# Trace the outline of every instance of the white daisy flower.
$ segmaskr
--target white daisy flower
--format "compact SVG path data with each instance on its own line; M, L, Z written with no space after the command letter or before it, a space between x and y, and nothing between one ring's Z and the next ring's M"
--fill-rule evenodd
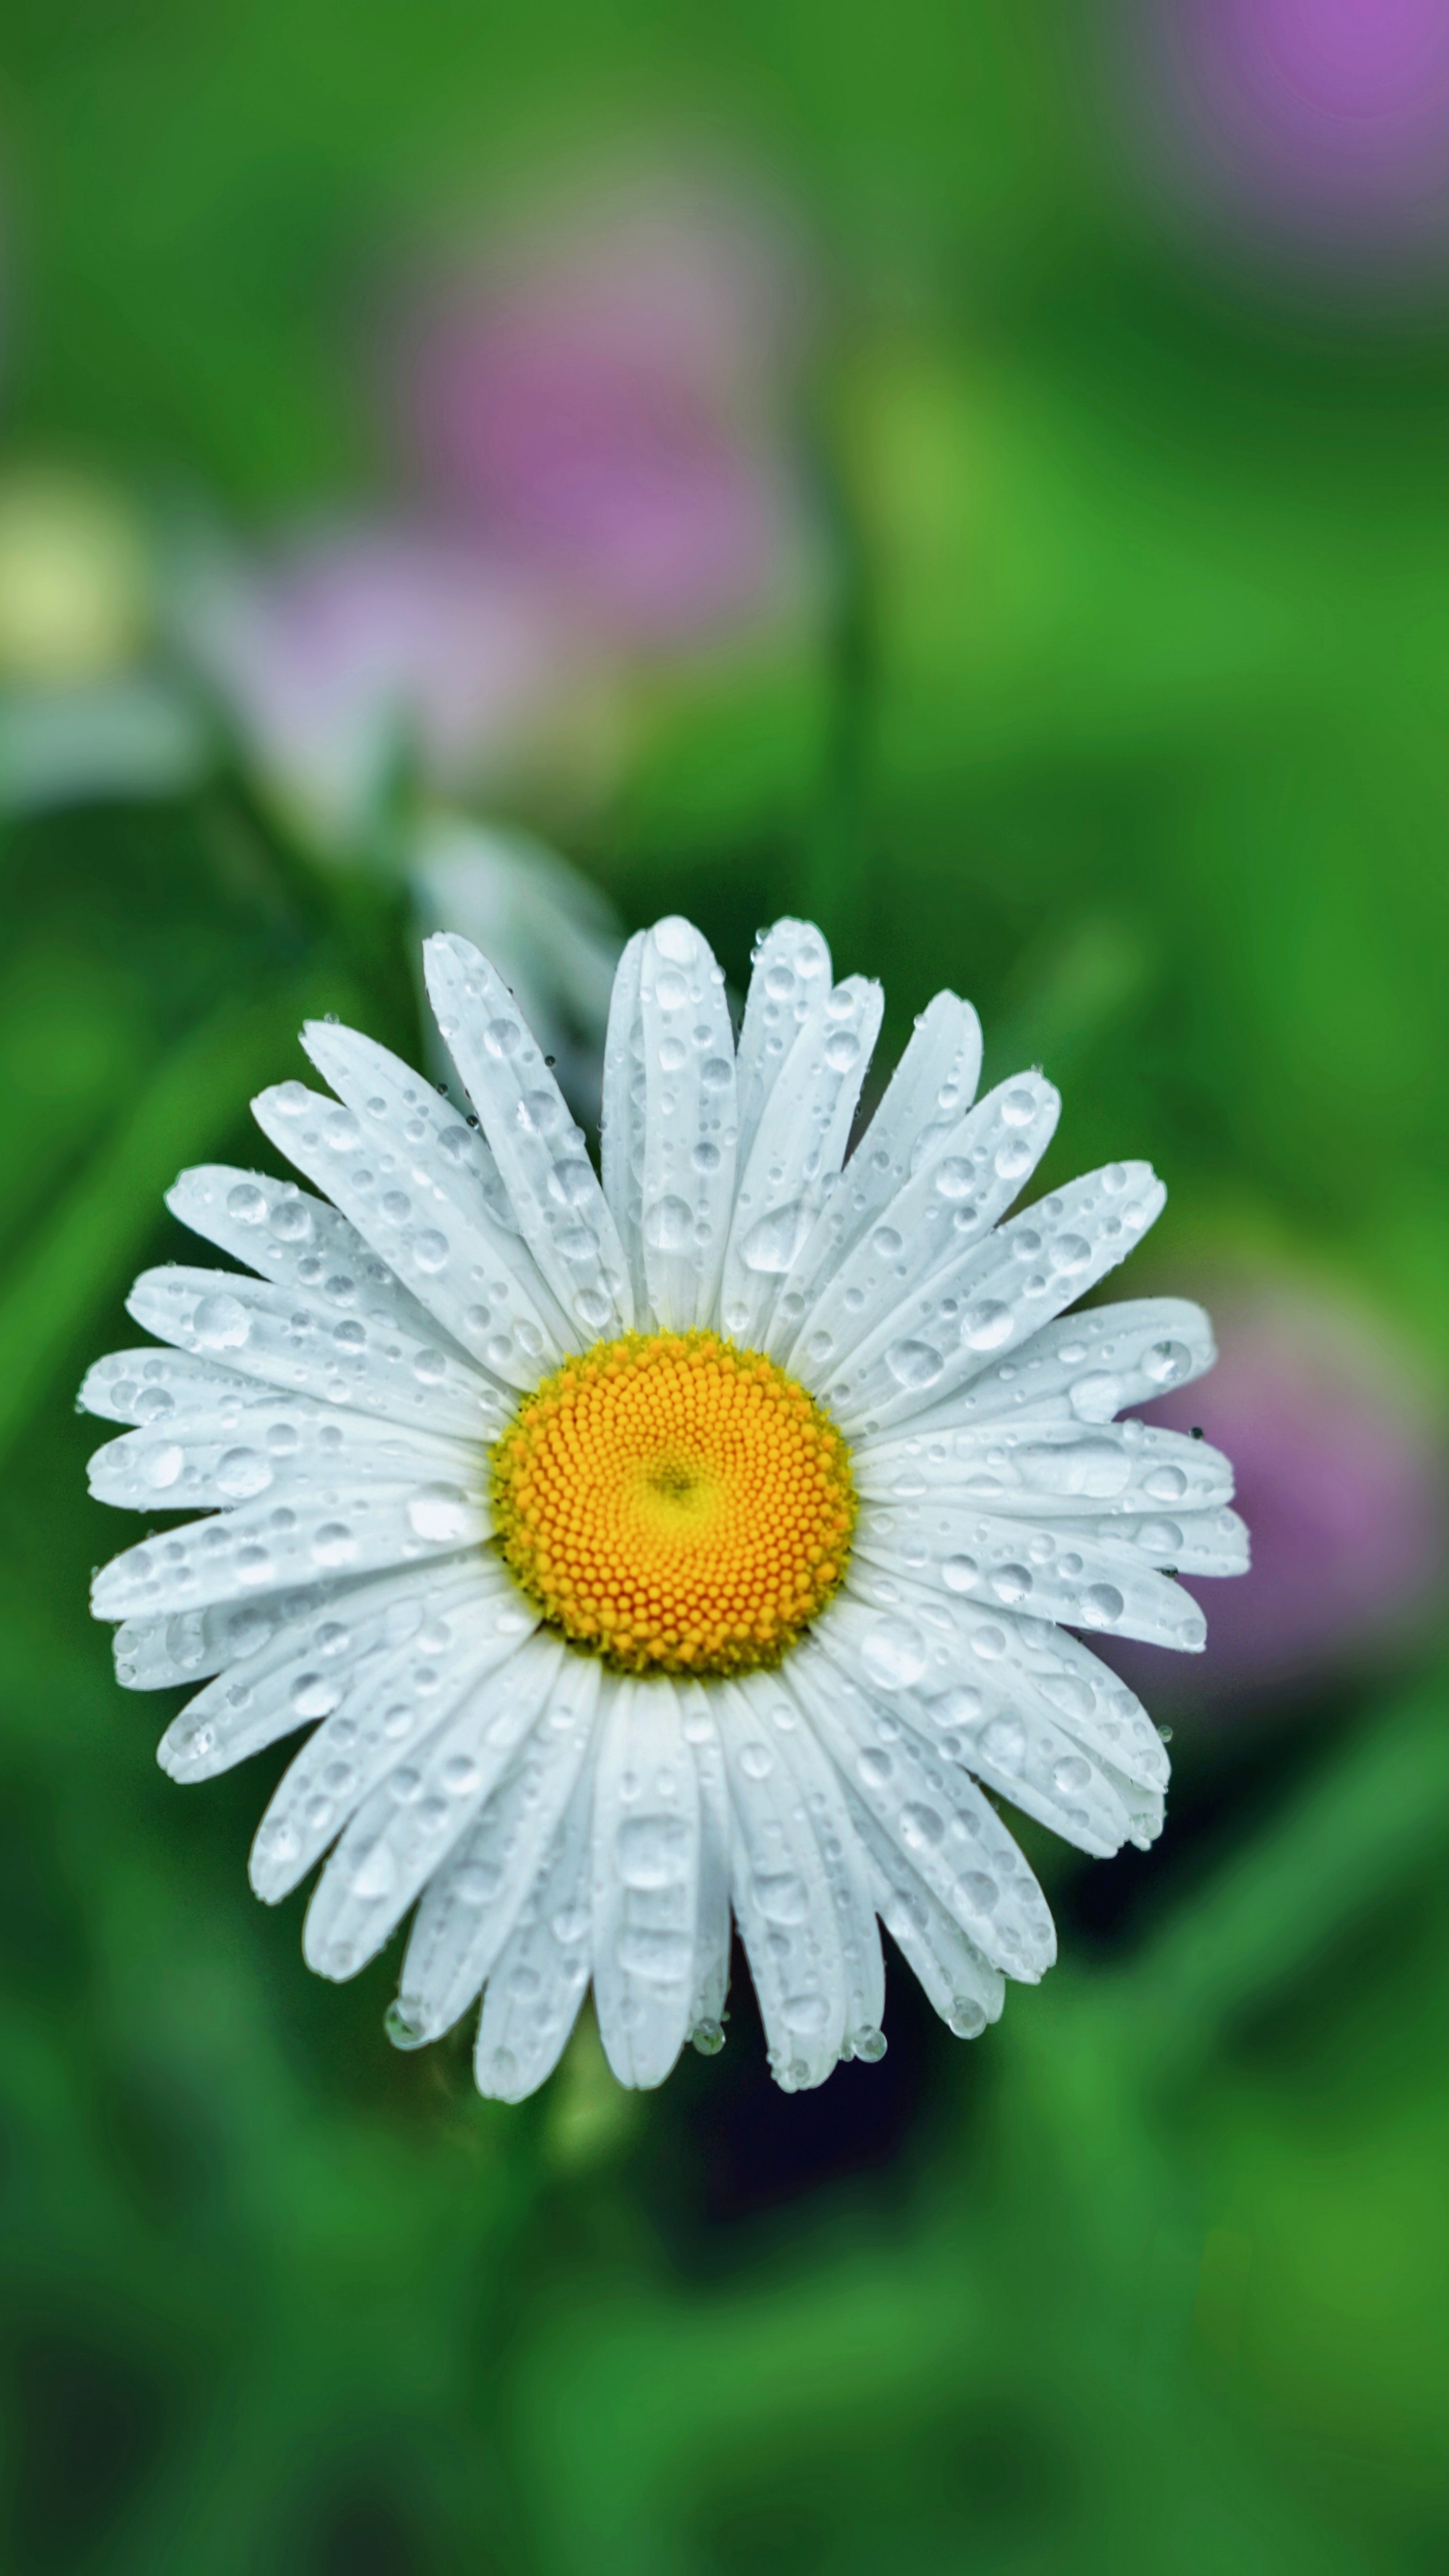
M1094 1855L1157 1836L1168 1766L1157 1729L1071 1628L1199 1648L1205 1623L1169 1570L1228 1574L1247 1562L1227 1461L1199 1442L1114 1416L1209 1366L1214 1346L1199 1308L1161 1299L1063 1314L1134 1246L1164 1202L1148 1166L1114 1163L1002 1221L1054 1131L1058 1096L1034 1071L974 1102L981 1051L976 1014L948 992L929 1005L855 1154L845 1153L882 1007L876 984L832 978L820 932L785 919L761 940L737 1049L721 973L699 933L676 917L631 940L619 967L605 1058L602 1181L509 991L476 948L449 934L428 943L428 989L480 1130L369 1038L327 1022L304 1034L331 1098L289 1081L254 1104L263 1132L323 1195L233 1168L188 1171L170 1194L175 1214L250 1269L161 1267L137 1281L130 1312L164 1343L100 1361L82 1390L90 1410L136 1426L96 1455L92 1489L118 1505L208 1512L118 1556L95 1581L96 1614L121 1620L117 1669L133 1688L210 1677L164 1735L159 1758L174 1778L199 1781L308 1726L254 1842L252 1883L276 1902L330 1850L306 1914L305 1956L325 1976L354 1975L417 1903L389 2031L404 2046L442 2034L481 1994L476 2077L484 2093L519 2100L554 2067L590 1982L609 2063L625 2085L659 2084L686 2040L719 2045L734 1913L751 1963L777 2081L793 2090L884 2048L881 1919L954 2031L975 2036L1001 2012L1004 1977L1036 1981L1055 1955L1049 1909L995 1802L1006 1799Z

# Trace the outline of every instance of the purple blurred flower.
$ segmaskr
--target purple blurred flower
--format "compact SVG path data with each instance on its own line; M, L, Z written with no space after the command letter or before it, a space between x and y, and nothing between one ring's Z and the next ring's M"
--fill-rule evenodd
M1233 1584L1186 1584L1207 1611L1208 1643L1202 1658L1170 1676L1182 1706L1259 1701L1366 1667L1420 1634L1443 1583L1449 1535L1441 1428L1426 1389L1382 1338L1330 1296L1275 1282L1218 1289L1212 1299L1221 1359L1205 1380L1144 1407L1145 1418L1182 1431L1197 1427L1236 1462L1236 1501L1252 1536L1252 1571ZM1135 1685L1146 1675L1161 1702L1165 1657L1143 1647L1114 1649L1111 1659Z
M1166 10L1140 9L1134 19L1155 72L1156 111L1166 110L1171 130L1158 138L1161 168L1211 198L1262 246L1264 232L1280 246L1325 252L1348 262L1408 259L1443 238L1449 226L1449 8L1444 0L1175 0Z
M624 196L606 193L566 209L433 290L401 339L398 397L406 445L432 491L516 554L567 580L615 626L648 640L705 632L768 613L799 579L801 497L780 433L780 397L801 327L803 299L794 249L741 200L639 179Z
M544 724L584 649L574 620L539 579L454 532L384 523L314 532L257 566L211 565L180 611L187 642L222 693L261 772L321 840L344 840L364 829L394 760L410 753L433 789L463 789L485 780Z

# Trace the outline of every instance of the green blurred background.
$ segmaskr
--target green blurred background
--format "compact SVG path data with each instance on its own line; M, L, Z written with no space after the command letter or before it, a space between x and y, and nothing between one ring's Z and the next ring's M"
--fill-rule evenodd
M1449 1715L1440 1643L1421 1615L1282 1691L1183 1703L1169 1831L1156 1852L1092 1865L1033 1839L1062 1923L1063 1964L974 2049L953 2042L893 1971L883 2065L843 2067L816 2097L776 2097L740 1983L728 2049L642 2101L613 2088L586 2030L541 2098L515 2111L474 2097L466 2040L400 2057L382 2039L388 1962L334 1991L301 1967L298 1901L265 1913L244 1881L268 1761L186 1796L152 1762L163 1710L120 1694L84 1602L89 1570L131 1535L83 1489L97 1429L70 1412L84 1363L133 1335L120 1301L142 1261L186 1255L158 1194L185 1160L250 1158L247 1092L302 1068L292 1032L308 1010L352 1014L407 1053L419 1047L405 905L381 864L320 865L230 754L151 792L11 795L0 842L0 1440L0 2161L4 2567L19 2576L411 2576L973 2569L980 2576L1331 2576L1442 2568L1449 2552ZM148 528L214 512L251 540L298 511L370 508L395 469L368 383L369 296L505 183L641 137L708 135L790 202L818 284L794 424L830 566L810 609L724 650L634 656L602 765L499 786L489 811L546 832L634 923L688 910L742 986L755 926L788 905L820 913L842 967L885 979L889 1052L943 981L981 1007L991 1077L1040 1059L1067 1094L1056 1176L1119 1152L1152 1155L1173 1198L1132 1283L1189 1292L1245 1264L1349 1298L1435 1422L1449 1353L1449 1053L1443 1043L1449 892L1449 303L1435 256L1315 259L1152 179L1171 120L1128 13L921 0L874 12L796 0L498 8L324 0L14 0L0 70L1 465L89 478Z

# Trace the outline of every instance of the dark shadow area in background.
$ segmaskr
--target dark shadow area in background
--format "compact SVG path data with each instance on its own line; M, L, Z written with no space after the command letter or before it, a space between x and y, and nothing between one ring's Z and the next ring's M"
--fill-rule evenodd
M886 1937L886 2056L875 2064L847 2061L814 2091L785 2094L769 2074L762 2024L744 1951L737 1938L732 1965L726 2048L711 2060L689 2049L659 2096L630 2168L634 2190L678 2265L687 2271L733 2270L759 2233L762 2251L774 2239L773 2218L820 2208L845 2189L864 2190L885 2207L906 2200L918 2165L935 2147L940 2120L959 2103L961 2043L948 2032Z

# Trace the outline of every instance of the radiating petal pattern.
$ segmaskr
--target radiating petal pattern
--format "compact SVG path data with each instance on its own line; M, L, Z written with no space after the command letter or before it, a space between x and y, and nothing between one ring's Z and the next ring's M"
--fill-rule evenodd
M1077 1632L1199 1647L1204 1618L1175 1577L1239 1572L1248 1560L1229 1462L1204 1442L1146 1426L1130 1410L1212 1365L1208 1318L1171 1297L1068 1310L1135 1246L1164 1201L1145 1164L1112 1163L1009 1214L1054 1133L1060 1101L1040 1072L1017 1074L977 1101L982 1036L971 1005L942 993L925 1009L853 1156L846 1153L883 1007L874 983L834 980L819 930L785 919L760 937L737 1048L722 973L699 930L675 916L632 938L619 964L604 1059L601 1177L507 985L464 939L429 942L428 985L476 1122L371 1038L322 1022L303 1041L332 1096L285 1082L254 1104L267 1139L313 1187L217 1164L182 1174L169 1205L240 1269L158 1268L136 1282L129 1309L155 1342L95 1362L80 1401L117 1429L90 1461L91 1492L154 1523L94 1584L128 1688L191 1687L159 1750L172 1778L199 1782L290 1736L303 1736L257 1830L250 1867L256 1893L275 1904L315 1871L303 1952L326 1977L356 1974L415 1908L387 2030L398 2047L421 2046L480 2004L474 2069L481 2092L518 2102L556 2066L590 1984L607 2061L623 2085L658 2085L690 2037L708 2054L723 2044L733 1925L741 1931L777 2081L797 2090L885 2049L882 1926L954 2033L977 2037L1055 1957L1049 1909L996 1801L1099 1858L1160 1833L1169 1766L1159 1730ZM664 1576L668 1548L692 1549L688 1585Z

